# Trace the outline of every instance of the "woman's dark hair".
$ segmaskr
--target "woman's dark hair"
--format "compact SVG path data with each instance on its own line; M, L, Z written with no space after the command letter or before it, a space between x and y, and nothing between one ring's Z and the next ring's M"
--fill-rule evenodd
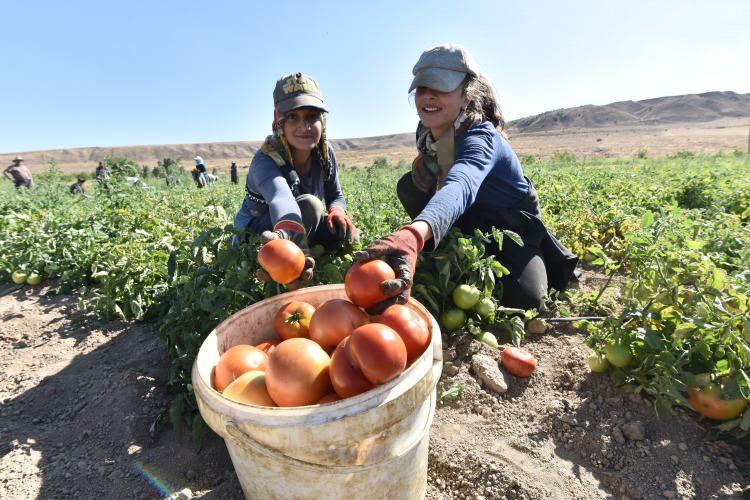
M484 120L492 122L499 132L503 133L505 126L505 121L503 117L498 103L490 83L484 76L480 75L475 76L467 75L463 82L463 92L469 101L467 108L467 113L480 113Z

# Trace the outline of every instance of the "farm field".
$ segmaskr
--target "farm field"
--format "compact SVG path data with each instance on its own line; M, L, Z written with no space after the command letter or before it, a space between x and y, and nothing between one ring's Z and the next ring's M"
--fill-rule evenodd
M547 226L582 259L583 274L577 288L551 298L544 310L519 316L503 310L455 332L443 331L446 361L438 392L442 397L431 433L429 498L679 498L737 497L749 482L742 470L749 460L750 411L741 406L750 396L750 156L742 154L697 155L684 151L665 158L579 160L561 153L547 160L525 158L525 171L538 189ZM1 417L0 497L95 497L105 493L150 499L189 487L192 497L239 498L241 493L222 442L206 429L197 415L189 383L190 367L202 339L217 324L237 310L282 290L255 280L257 240L233 248L230 223L243 195L243 188L223 182L198 191L188 177L168 188L162 179L148 179L142 188L115 181L111 193L91 186L90 197L72 197L60 172L36 176L38 187L25 193L3 185L0 215L0 316L3 320L0 367L6 375L0 383ZM437 315L451 306L451 292L460 283L472 283L499 301L503 290L494 284L503 267L483 254L488 239L513 235L453 235L428 259L418 265L414 295ZM361 230L363 246L408 221L395 196L395 182L406 170L379 162L377 166L341 172L351 217ZM528 380L507 376L509 392L498 395L479 382L471 362L477 354L497 358L500 351L474 339L485 330L493 331L502 345L520 344L538 357L539 370ZM691 388L710 385L743 411L721 423L700 418L689 402ZM352 260L350 250L318 259L314 284L340 283ZM545 333L532 334L523 322L538 314L542 317L605 316L604 322L544 322ZM591 373L588 362L591 349L612 359L613 345L627 361L602 373ZM42 277L37 287L13 285L13 272ZM192 437L204 446L196 455Z

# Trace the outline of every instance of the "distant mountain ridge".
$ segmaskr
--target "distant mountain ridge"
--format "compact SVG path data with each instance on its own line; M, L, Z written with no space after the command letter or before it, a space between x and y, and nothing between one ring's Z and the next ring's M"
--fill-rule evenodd
M550 111L536 115L515 120L509 123L509 132L515 134L539 132L574 128L585 129L594 129L604 127L632 125L654 125L678 123L707 122L723 118L740 117L750 117L750 94L740 94L730 91L714 91L704 93L662 97L636 101L621 101L603 105L587 105Z
M644 126L703 123L721 119L750 117L750 94L740 94L730 91L716 91L704 93L662 97L636 101L621 101L603 105L587 105L550 111L512 121L508 125L508 131L512 138L520 138L527 134L603 129L615 127ZM238 161L245 165L260 145L260 141L224 142L188 144L74 148L0 154L0 166L9 164L15 155L20 154L27 159L33 170L40 170L44 161L53 158L62 166L69 168L88 168L106 156L130 158L142 164L152 164L164 157L182 158L188 166L194 156L199 155L208 160L225 162ZM371 137L332 140L335 149L348 160L354 155L374 155L397 151L412 151L414 147L414 132Z

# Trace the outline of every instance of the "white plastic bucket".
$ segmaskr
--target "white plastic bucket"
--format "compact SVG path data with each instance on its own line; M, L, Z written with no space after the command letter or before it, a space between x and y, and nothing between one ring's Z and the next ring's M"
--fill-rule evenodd
M221 354L232 345L255 344L276 337L273 327L273 317L281 306L292 299L305 301L317 306L332 298L346 298L343 285L324 285L282 294L254 304L231 316L212 331L202 344L192 370L192 381L200 413L209 426L224 439L246 498L258 499L416 499L424 497L426 488L429 431L436 405L436 385L442 370L441 334L437 322L421 304L411 298L409 306L425 318L431 330L431 346L399 377L358 396L328 404L289 408L268 408L234 402L223 397L210 386L211 373Z

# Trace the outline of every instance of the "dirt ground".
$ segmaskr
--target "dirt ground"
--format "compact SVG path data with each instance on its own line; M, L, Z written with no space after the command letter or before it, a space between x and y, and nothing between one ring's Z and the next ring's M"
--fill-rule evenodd
M538 359L538 371L528 380L505 375L510 390L501 396L481 387L471 370L471 357L479 352L498 359L500 353L467 337L444 338L446 363L438 391L463 383L464 391L456 400L440 402L431 432L428 499L459 498L563 499L574 498L739 498L744 480L737 468L750 458L750 451L712 438L708 427L680 409L669 422L659 422L649 400L617 390L606 376L589 373L582 337L573 330L555 329L550 333L529 337L525 345ZM0 498L159 498L178 493L184 498L239 498L243 496L222 440L210 434L198 455L188 436L179 439L168 427L152 436L149 427L168 402L164 389L168 376L168 362L155 324L109 323L80 323L74 296L44 297L42 288L8 292L0 300ZM584 284L598 277L584 274Z

